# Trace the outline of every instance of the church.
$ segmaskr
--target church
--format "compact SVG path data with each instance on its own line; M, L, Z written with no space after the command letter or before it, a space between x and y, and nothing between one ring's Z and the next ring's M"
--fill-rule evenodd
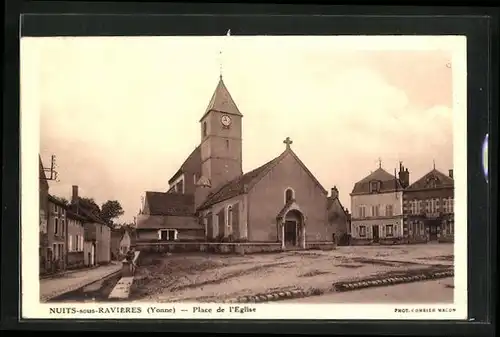
M332 217L330 208L339 204L337 190L333 199L292 149L292 141L288 136L284 140L284 150L272 160L246 173L242 169L242 138L243 116L231 96L221 76L210 101L200 120L200 143L193 151L170 179L168 191L162 192L147 191L137 221L137 243L180 242L202 242L208 245L235 245L248 247L248 251L277 251L291 249L321 248L326 249L334 247L336 226L329 219L347 218L348 211L342 207L335 208L342 216Z

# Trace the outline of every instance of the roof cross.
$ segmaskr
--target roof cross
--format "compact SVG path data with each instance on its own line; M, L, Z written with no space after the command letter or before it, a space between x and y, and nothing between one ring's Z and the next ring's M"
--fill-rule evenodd
M291 137L286 137L286 138L283 142L285 145L286 143L286 148L289 149L290 147L290 145L294 142L289 138Z
M379 168L383 167L382 166L382 161L380 157L378 158Z

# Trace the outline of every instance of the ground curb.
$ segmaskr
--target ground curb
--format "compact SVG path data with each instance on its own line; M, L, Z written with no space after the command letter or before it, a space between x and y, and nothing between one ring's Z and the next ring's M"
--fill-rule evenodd
M238 303L260 303L264 302L277 301L287 299L302 297L305 297L309 295L306 291L299 289L296 290L275 292L250 296L242 296L231 302Z
M375 287L392 285L404 283L409 283L419 281L436 279L450 277L454 276L454 270L445 270L445 271L421 273L416 275L406 276L398 276L380 279L362 280L355 281L349 282L339 282L333 284L333 290L340 292L356 290L363 288Z

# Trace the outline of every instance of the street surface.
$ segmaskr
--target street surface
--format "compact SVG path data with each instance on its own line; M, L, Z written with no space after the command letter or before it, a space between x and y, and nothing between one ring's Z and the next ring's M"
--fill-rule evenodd
M425 281L403 284L381 287L377 287L351 291L325 294L320 296L316 296L286 300L282 303L322 304L337 303L412 303L416 304L423 303L453 303L453 278L446 278L437 280Z
M65 273L59 277L42 279L40 281L40 298L41 302L45 302L60 295L77 289L89 284L100 280L122 269L121 263L113 263L108 265L86 270Z
M136 274L136 280L131 292L131 300L159 302L175 302L182 301L205 302L224 301L238 297L280 291L299 289L322 293L330 291L333 282L354 280L379 274L386 275L407 270L448 266L453 266L453 244L423 244L402 246L356 246L340 247L333 251L301 251L266 254L256 254L243 256L206 254L196 253L190 254L144 255ZM382 291L369 289L365 291Z

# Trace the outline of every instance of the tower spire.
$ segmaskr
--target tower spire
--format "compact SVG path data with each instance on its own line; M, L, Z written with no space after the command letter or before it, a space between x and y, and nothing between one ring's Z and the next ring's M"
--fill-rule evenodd
M220 65L219 63L220 69L219 68L220 73L220 80L222 80L223 76L223 59L222 55L223 53L223 49L221 46L221 49L219 51L219 59ZM229 28L226 34L226 37L229 37L230 35L230 30Z

